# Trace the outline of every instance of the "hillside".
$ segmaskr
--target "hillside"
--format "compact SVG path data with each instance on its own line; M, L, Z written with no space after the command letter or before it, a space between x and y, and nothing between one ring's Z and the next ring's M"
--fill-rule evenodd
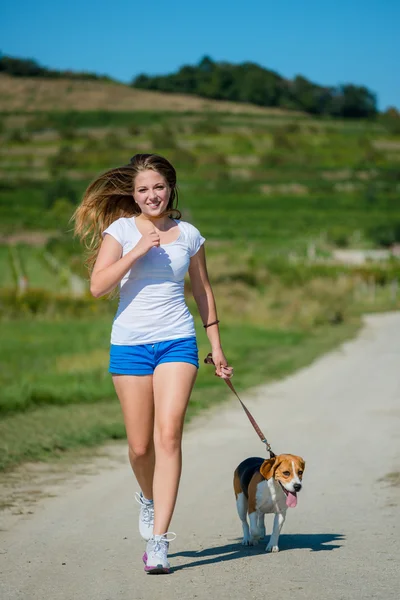
M164 75L149 76L145 73L138 75L131 83L132 87L146 91L188 95L213 101L237 102L241 104L249 103L255 106L305 112L313 115L357 119L374 118L378 113L376 94L366 87L347 82L334 85L322 85L312 81L301 75L297 75L292 79L288 79L278 73L253 62L234 64L226 61L215 62L208 56L204 56L197 65L183 65L176 72ZM127 86L106 75L90 72L66 71L52 69L42 65L32 59L24 59L0 54L0 75L22 78L49 79L103 83L125 87ZM153 105L152 98L147 98L151 105L147 109L158 108L157 104ZM64 90L67 96L72 92L69 85ZM212 104L208 109L213 110Z
M301 114L277 108L258 107L251 104L212 100L186 95L133 89L127 85L100 81L88 81L68 79L53 79L34 77L14 77L6 75L0 75L0 112L70 111L108 110L117 111L141 111L145 110L183 112L187 111L198 112L210 111L215 112L258 114L260 115Z
M27 460L46 459L80 445L92 445L126 436L111 380L107 372L109 332L117 299L93 299L88 293L88 276L80 243L73 237L70 219L88 183L102 171L127 163L136 152L158 152L171 160L178 170L179 204L184 219L196 225L207 240L207 263L221 319L221 328L231 362L238 365L235 381L240 390L301 367L354 332L361 313L400 307L400 270L392 249L400 240L400 134L396 110L391 121L322 118L294 112L137 89L107 81L0 76L0 233L0 322L2 331L0 389L0 470ZM201 370L190 403L189 417L223 398L220 382L205 368ZM366 261L358 265L340 264L337 249L357 251ZM210 350L199 318L195 316L201 358ZM191 314L198 315L188 281L185 289ZM393 252L389 260L374 261Z

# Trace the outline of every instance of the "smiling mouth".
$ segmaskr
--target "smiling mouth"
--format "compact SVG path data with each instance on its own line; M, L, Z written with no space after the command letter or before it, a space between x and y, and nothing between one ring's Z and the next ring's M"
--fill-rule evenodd
M286 496L286 505L289 507L293 508L297 506L297 494L298 493L289 491L283 486L281 482L279 482L281 486L281 487L284 492Z

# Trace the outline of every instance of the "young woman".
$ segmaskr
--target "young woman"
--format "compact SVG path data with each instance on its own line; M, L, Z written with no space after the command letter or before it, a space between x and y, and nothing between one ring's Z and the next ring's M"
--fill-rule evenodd
M188 271L194 297L210 342L217 375L223 378L232 377L233 369L229 367L221 346L215 302L207 273L204 249L204 239L195 227L183 221L176 207L178 198L175 168L164 158L154 154L136 154L128 165L108 171L95 180L86 191L81 204L74 214L76 234L87 243L89 251L88 263L91 270L91 292L96 298L108 294L119 285L120 299L111 334L110 371L122 409L127 434L130 462L142 492L136 496L140 505L139 530L147 545L144 557L146 571L150 573L169 573L168 547L175 534L168 532L176 501L181 473L181 446L184 417L199 365L194 323L184 299L184 277Z

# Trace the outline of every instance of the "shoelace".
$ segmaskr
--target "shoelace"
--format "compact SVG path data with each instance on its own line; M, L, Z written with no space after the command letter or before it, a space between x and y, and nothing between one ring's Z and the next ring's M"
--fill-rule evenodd
M143 498L140 493L136 492L135 497L136 501L140 504L143 509L142 517L144 522L149 525L154 519L154 507L153 503L148 503L143 500Z
M168 532L160 536L154 536L154 542L153 550L156 554L157 553L161 551L165 551L168 547L169 542L173 541L176 539L177 535L173 532ZM173 536L169 538L167 536ZM155 539L156 537L159 539Z

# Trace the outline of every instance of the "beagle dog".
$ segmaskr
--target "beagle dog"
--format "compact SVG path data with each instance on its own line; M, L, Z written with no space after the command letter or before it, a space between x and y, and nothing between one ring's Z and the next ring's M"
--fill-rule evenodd
M305 462L301 457L289 454L282 454L266 460L256 457L246 459L237 467L234 473L234 489L238 514L242 522L243 532L243 545L256 545L265 535L265 513L275 513L272 535L266 548L266 552L279 552L278 539L285 520L287 507L294 508L297 504L297 494L302 488L302 478L305 467ZM247 521L247 512L249 516L250 528Z

